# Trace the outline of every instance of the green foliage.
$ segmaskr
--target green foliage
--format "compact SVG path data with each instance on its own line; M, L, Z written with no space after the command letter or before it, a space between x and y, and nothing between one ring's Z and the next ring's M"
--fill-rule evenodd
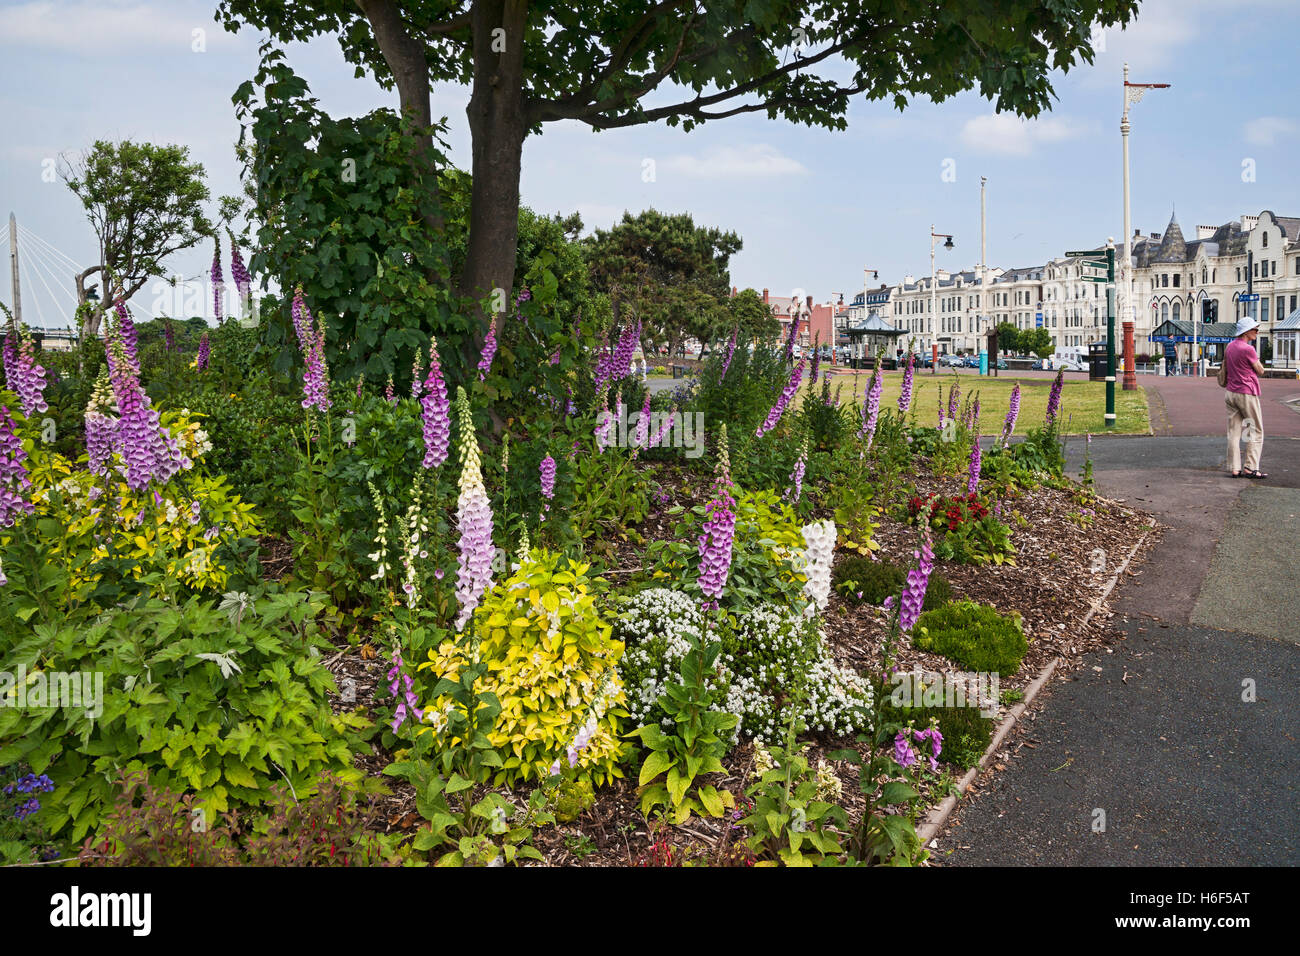
M489 674L489 661L472 656L453 678L441 677L433 691L443 702L435 729L445 734L419 732L411 749L399 754L399 758L383 770L385 774L403 779L415 789L417 810L428 823L415 836L410 848L419 853L438 852L438 866L512 864L524 859L541 859L541 854L530 843L533 827L553 822L547 794L541 788L533 791L522 811L506 796L494 790L482 791L485 784L504 767L500 750L490 737L502 709L496 693L478 687ZM473 638L464 637L462 647L472 644ZM482 796L474 800L476 787Z
M772 747L769 753L773 764L746 793L752 802L750 813L739 822L753 832L746 842L757 855L788 866L811 866L842 853L837 831L847 828L847 817L842 808L818 798L818 782L801 748L795 744L796 725L792 723L787 734L784 748Z
M979 518L963 521L952 530L947 531L934 547L935 556L940 559L975 565L1015 565L1015 549L1011 542L1011 528L990 513Z
M299 800L283 782L272 786L267 805L250 814L244 823L235 811L225 815L226 826L213 824L191 794L182 794L151 784L146 771L124 772L119 777L119 792L98 833L86 839L79 856L80 865L93 867L162 866L380 866L389 861L394 840L370 831L378 816L372 799L363 805L357 792L326 772L321 775L312 794Z
M993 672L1006 676L1016 673L1027 650L1027 643L1019 614L1001 615L994 608L963 600L922 614L913 633L913 642L918 648L942 654L970 671Z
M850 556L836 564L832 573L832 587L850 603L882 604L886 598L899 595L905 582L905 572L890 562L858 556Z
M301 284L311 309L327 316L326 356L332 375L346 380L363 373L372 381L383 381L389 373L409 374L416 348L427 344L430 334L457 344L473 330L470 318L460 316L450 293L446 238L428 228L425 217L441 211L436 183L413 183L409 170L414 141L395 112L380 109L358 118L332 119L319 109L305 82L292 71L278 50L265 50L255 78L242 84L233 99L245 128L240 135L247 177L256 189L256 249L248 265L252 274L277 278L281 294L262 299L263 340L278 353L277 366L284 369L299 361L289 313L293 289ZM460 363L446 361L444 365L453 384L464 379ZM442 167L446 162L435 139L428 162Z
M569 516L573 533L581 540L595 546L603 539L618 535L626 535L631 527L641 523L649 512L649 488L642 474L622 449L609 448L601 452L592 451L578 454L573 462L573 505Z
M964 769L976 765L991 742L994 722L993 717L985 716L977 706L930 707L918 706L898 708L887 702L882 709L883 720L890 723L924 725L935 721L943 737L942 760Z
M300 796L311 793L318 773L327 769L350 781L359 777L350 760L368 721L351 714L333 715L326 695L335 684L319 658L324 643L314 621L322 602L317 595L270 591L228 595L220 608L195 596L181 604L143 596L86 620L45 620L24 631L12 631L0 649L8 667L46 674L95 674L99 706L47 707L0 708L0 766L24 760L36 773L46 772L56 784L43 819L53 835L79 841L96 827L113 794L116 773L146 769L158 785L195 791L211 818L235 805L260 803L272 784L286 779Z
M694 813L720 818L726 808L734 807L733 795L710 784L697 785L696 777L724 770L720 760L727 750L726 733L736 726L737 716L713 709L718 693L716 686L710 687L709 675L715 672L722 645L715 641L702 644L693 639L691 648L681 660L681 682L667 682L660 704L674 725L672 733L664 733L657 724L648 724L633 732L648 753L639 773L640 804L643 814L662 804L675 824L683 823Z
M1036 473L1043 473L1055 477L1060 477L1064 474L1065 462L1064 445L1059 439L1055 428L1049 427L1028 429L1023 441L1011 445L1008 453L1022 466Z

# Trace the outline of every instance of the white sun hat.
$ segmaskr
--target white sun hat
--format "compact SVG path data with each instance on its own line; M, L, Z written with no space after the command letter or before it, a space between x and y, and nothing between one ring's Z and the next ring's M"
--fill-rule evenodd
M1243 317L1237 321L1234 334L1235 337L1239 337L1250 331L1258 326L1259 322L1255 319L1248 317Z

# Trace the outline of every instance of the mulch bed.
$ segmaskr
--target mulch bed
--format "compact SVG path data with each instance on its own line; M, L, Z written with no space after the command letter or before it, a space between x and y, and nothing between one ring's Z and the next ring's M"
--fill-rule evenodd
M965 598L1021 615L1029 649L1018 673L1001 679L1001 691L1022 691L1053 658L1062 657L1062 672L1077 667L1083 654L1113 642L1109 611L1103 603L1084 624L1114 573L1154 525L1149 514L1100 497L1081 505L1070 492L1040 488L1003 500L1001 518L1011 525L1016 565L974 567L936 560L936 571L949 579L955 599ZM541 829L533 838L550 866L742 865L752 861L730 816L717 820L695 817L680 827L650 827L638 809L634 778L597 790L595 804L571 822ZM602 559L611 582L642 567L642 554L649 541L671 539L680 516L667 513L675 504L688 508L708 500L709 478L671 465L648 462L643 465L653 488L650 515L625 537L612 535ZM838 662L862 670L879 667L888 619L883 609L852 604L833 593L823 622L827 642ZM326 665L357 702L335 700L338 711L360 705L374 713L386 713L388 660L374 657L374 647L340 645L339 653L326 659ZM392 793L379 801L379 826L386 832L414 832L422 824L409 785L384 777ZM919 541L917 528L884 514L875 535L879 557L909 568ZM713 777L714 785L741 795L750 778L754 747L745 741L724 758L725 773ZM896 661L903 671L953 672L962 669L941 656L904 644L896 650ZM843 784L842 804L854 819L864 802L852 766L832 763ZM915 476L917 493L965 494L965 477ZM809 740L808 755L812 767L828 752L854 745L853 740L820 737ZM356 761L367 774L379 776L392 757L376 744ZM1139 574L1141 560L1158 536L1158 528L1133 558L1124 576ZM942 800L944 780L926 796L932 806ZM1093 511L1090 526L1080 527L1077 516L1084 509ZM268 564L278 572L283 559L277 553ZM947 767L955 779L965 771L958 767ZM525 802L524 790L514 793L516 804Z

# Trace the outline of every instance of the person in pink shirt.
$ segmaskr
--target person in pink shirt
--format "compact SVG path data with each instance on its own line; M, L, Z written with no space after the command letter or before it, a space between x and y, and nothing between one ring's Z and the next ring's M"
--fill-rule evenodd
M1234 340L1226 347L1224 356L1225 378L1225 401L1228 411L1228 463L1232 477L1263 479L1269 477L1258 470L1264 437L1262 423L1259 377L1265 370L1259 359L1253 344L1258 335L1258 321L1249 317L1238 320ZM1245 441L1245 467L1241 468L1240 444Z

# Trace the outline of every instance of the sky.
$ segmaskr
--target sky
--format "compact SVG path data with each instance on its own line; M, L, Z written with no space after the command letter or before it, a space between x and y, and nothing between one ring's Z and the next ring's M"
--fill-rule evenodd
M814 129L760 116L739 116L685 132L661 124L595 133L575 122L552 124L525 143L521 189L524 203L541 213L580 212L588 228L607 227L628 211L690 212L697 223L737 231L745 246L732 260L732 284L784 295L809 293L819 302L862 290L864 266L880 273L873 285L929 274L929 227L954 236L954 250L938 252L938 268L966 269L980 263L980 176L987 177L987 262L994 267L1027 266L1122 235L1121 147L1122 67L1128 61L1133 82L1168 82L1132 108L1132 223L1143 232L1162 232L1175 208L1184 233L1268 208L1280 215L1300 216L1300 182L1293 157L1300 144L1300 110L1290 76L1300 12L1295 0L1145 0L1134 24L1102 33L1095 62L1055 76L1053 109L1032 122L994 113L989 102L970 92L936 105L922 98L901 113L886 103L854 102L844 132ZM213 196L238 193L240 170L232 148L240 132L229 97L256 69L261 36L250 30L231 36L213 21L215 0L0 0L0 217L15 213L23 227L80 265L94 262L95 240L79 202L51 171L60 156L75 156L100 138L185 144L205 169ZM331 39L289 46L288 59L331 115L353 115L396 104L396 95L352 74ZM67 325L72 267L46 248L20 239L20 248L34 247L23 279L24 319L34 325ZM433 115L449 117L452 161L468 169L467 88L448 86L435 90ZM172 271L189 278L203 274L212 255L207 246L174 257ZM171 295L146 289L133 304L147 313L180 313ZM5 257L0 298L10 301L8 246L0 240Z

